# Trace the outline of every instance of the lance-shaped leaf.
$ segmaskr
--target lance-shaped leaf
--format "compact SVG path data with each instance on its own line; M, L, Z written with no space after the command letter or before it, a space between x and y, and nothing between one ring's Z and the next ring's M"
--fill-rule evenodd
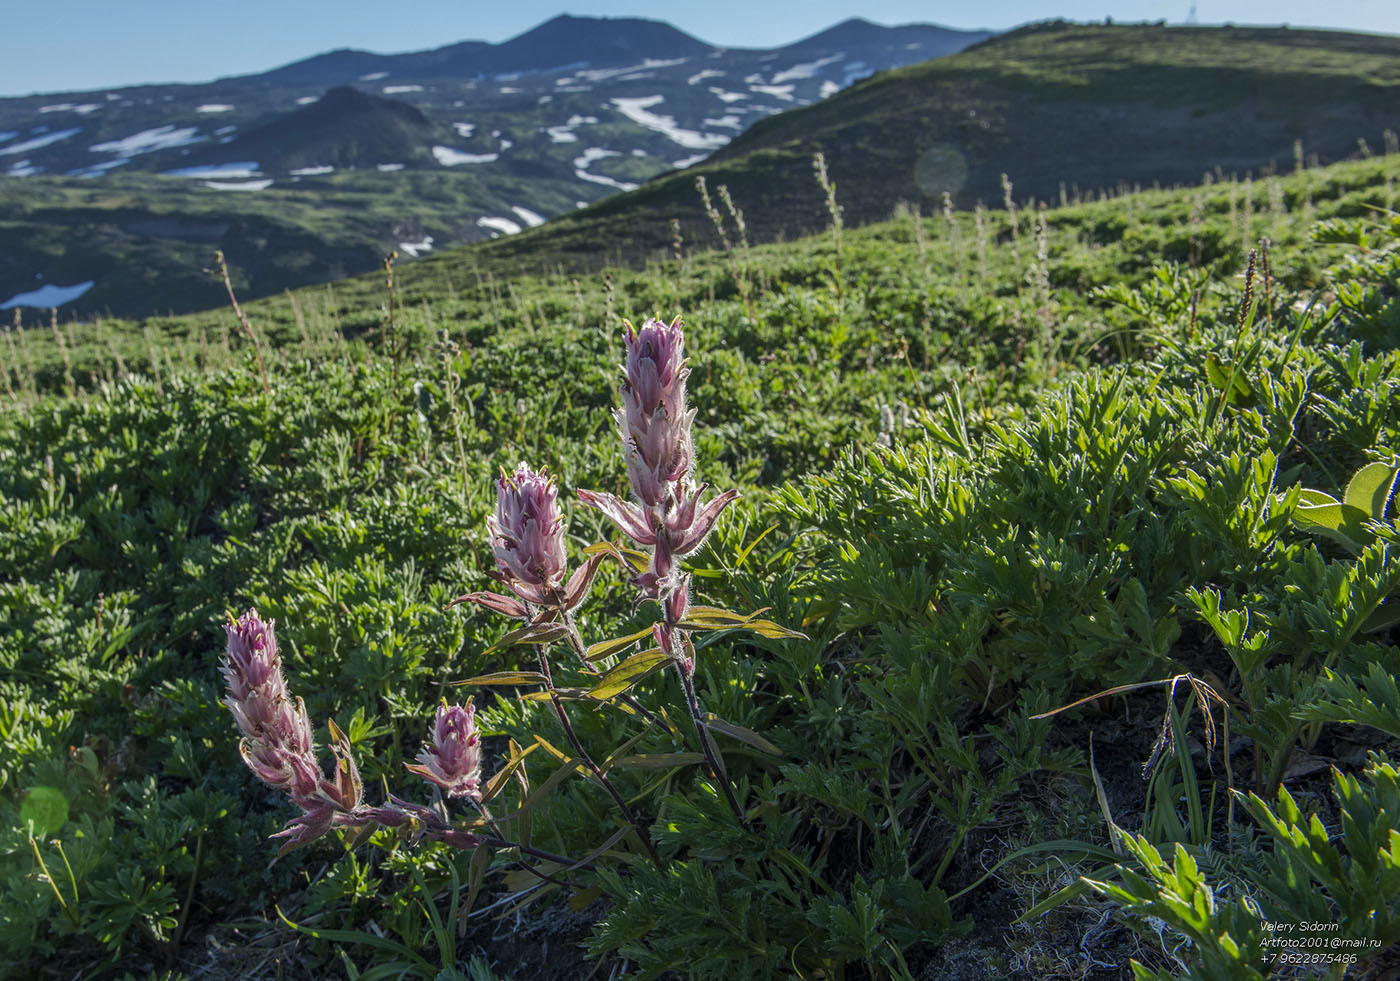
M767 612L765 608L748 615L706 606L696 606L691 608L678 625L685 630L708 631L730 629L742 629L751 631L770 639L807 639L806 635L766 619L759 619L760 613Z
M600 765L600 770L605 774L618 760L626 757L651 730L651 724L640 731L611 753Z
M523 765L525 758L538 747L533 744L521 752L518 747L512 740L511 745L512 753L509 761L494 774L486 783L482 791L481 800L483 804L487 803L499 794L512 774Z
M531 624L508 633L484 652L488 655L507 647L522 644L539 644L552 642L566 636L567 632L563 624L550 622Z
M648 554L635 549L621 547L610 542L600 542L585 548L584 553L587 556L602 554L612 557L629 573L636 573L645 571L650 563L650 558Z
M591 698L600 701L607 701L624 692L648 675L668 663L672 659L658 647L634 655L609 670L587 694Z
M639 754L622 758L613 762L612 766L622 768L662 769L706 762L702 753L683 752L660 754Z
M477 676L463 681L451 682L452 686L509 685L546 685L546 678L542 673L530 671L503 671Z
M599 660L630 646L638 640L652 633L652 626L649 625L634 633L626 636L603 641L593 644L588 648L584 659L590 662Z
M1381 462L1374 462L1363 467L1353 475L1344 494L1344 503L1361 510L1376 521L1382 521L1390 499L1395 490L1397 479L1400 475L1400 468Z
M500 594L486 591L467 594L458 597L448 604L448 609L465 602L471 603L515 619L524 619L528 617L528 611L522 602L517 599Z
M784 755L780 749L757 733L749 729L725 721L710 713L705 713L703 719L710 730L724 734L771 755L780 757Z

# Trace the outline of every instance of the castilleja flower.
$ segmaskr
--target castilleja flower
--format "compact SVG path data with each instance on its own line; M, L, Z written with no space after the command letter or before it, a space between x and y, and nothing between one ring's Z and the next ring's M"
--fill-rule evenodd
M563 542L563 517L557 504L557 490L550 479L521 463L513 474L502 474L497 481L497 506L495 515L487 518L494 555L504 582L520 599L537 604L544 603L549 592L558 589L562 582L566 560Z
M625 323L626 356L621 407L615 414L626 457L630 483L637 503L627 503L610 494L580 490L579 498L605 515L638 545L653 548L649 570L634 580L648 596L657 597L675 590L678 575L674 561L696 551L713 528L724 508L737 497L737 490L728 491L702 505L701 497L708 485L693 482L694 452L691 432L695 411L686 407L686 380L689 373L680 318L669 324L650 319L639 331Z
M468 601L514 618L527 619L532 615L525 604L549 608L561 606L568 611L579 604L591 583L602 556L590 557L565 583L566 559L564 544L564 519L557 502L557 489L550 478L521 462L513 474L503 473L497 480L497 509L487 522L499 579L515 596L482 591L457 598L454 603Z
M302 699L292 700L286 685L277 648L273 621L264 621L252 610L226 627L227 646L221 669L230 692L225 701L243 734L240 748L244 761L262 782L286 793L304 813L277 836L288 838L288 848L315 839L336 823L346 823L362 801L361 782L345 736L332 726L336 761L335 776L327 781L316 758L312 728Z
M481 750L479 733L475 721L475 706L470 698L464 706L448 705L445 700L438 707L429 745L418 756L419 764L405 764L408 770L443 788L449 798L464 797L478 798L480 791Z

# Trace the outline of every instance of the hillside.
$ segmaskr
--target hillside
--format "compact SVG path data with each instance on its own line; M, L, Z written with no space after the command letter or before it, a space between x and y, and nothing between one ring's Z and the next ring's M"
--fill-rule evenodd
M900 216L836 233L581 274L443 262L250 302L246 327L227 309L133 323L99 319L5 333L0 365L0 977L138 976L193 981L401 977L448 981L575 981L578 977L1072 979L1270 979L1285 976L1277 924L1315 923L1349 978L1390 978L1399 966L1400 563L1394 485L1400 470L1400 194L1392 155L1207 187L1141 192L1023 215ZM685 530L686 594L639 600L650 546L585 504L581 489L626 496L652 442L619 445L612 409L679 392L695 416L623 410L628 425L688 425L704 498L740 490L702 546ZM528 587L516 572L526 543L549 593L591 555L610 556L567 614L548 612L524 634L463 593ZM680 341L625 352L621 322L683 316ZM296 820L304 846L279 857L275 832ZM516 469L522 462L553 475L558 496ZM253 608L276 629L243 634Z
M514 233L701 159L765 116L818 101L871 73L958 50L988 35L913 24L888 28L853 20L781 49L721 49L650 20L559 17L504 43L461 42L430 51L391 55L334 51L264 73L193 85L166 85L0 99L0 306L45 285L65 290L67 310L132 315L199 308L205 294L188 286L213 259L202 232L172 250L170 236L132 234L130 228L230 227L230 237L218 241L250 296L327 279L331 267L350 273L371 270L393 248L407 255ZM354 232L320 239L332 261L278 267L256 244L268 215L275 217L272 238L314 243L336 216ZM92 210L127 208L130 194L181 201L183 222L170 223L163 202L111 232L88 222ZM302 192L324 186L325 179L371 205L303 221ZM44 225L81 230L74 254L55 261ZM166 253L163 280L141 274L144 255ZM49 211L36 219L34 197L45 197ZM56 190L82 205L69 210L57 200ZM186 193L174 192L169 177L189 184Z
M719 244L693 184L704 175L712 191L723 183L746 215L750 239L761 242L803 234L827 223L827 205L812 175L813 152L823 151L849 224L885 219L901 201L930 213L941 210L944 190L959 208L1003 205L1002 174L1009 175L1018 204L1031 198L1052 203L1142 186L1200 183L1204 176L1293 171L1299 148L1308 164L1361 156L1360 140L1376 153L1400 130L1400 37L1282 29L1074 25L1053 22L993 38L956 55L879 74L821 103L764 120L701 163L489 250L494 255L563 254L582 264L598 254L656 255L671 246L670 219L679 219L688 242Z

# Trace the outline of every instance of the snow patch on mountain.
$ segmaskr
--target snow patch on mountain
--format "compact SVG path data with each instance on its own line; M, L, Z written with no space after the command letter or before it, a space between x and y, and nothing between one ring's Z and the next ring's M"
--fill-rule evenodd
M701 153L672 162L671 165L674 169L681 170L700 162L707 158L709 154L705 153Z
M434 240L433 236L429 235L425 235L421 241L415 242L400 242L398 245L399 250L416 259L423 252L429 251L432 247Z
M483 216L477 220L477 226L490 229L509 235L518 233L522 230L519 224L506 218L500 217Z
M668 60L647 58L642 64L612 69L592 69L579 71L570 77L568 84L572 84L573 80L578 79L596 83L610 79L615 79L643 71L674 67L689 62L689 58L670 59Z
M638 125L662 134L681 146L691 149L712 150L730 143L730 137L717 134L707 134L679 127L674 117L652 113L649 109L664 102L664 95L654 95L638 98L614 98L610 101L618 111Z
M231 111L236 107L230 104L216 103L198 105L195 112L208 114L215 113L221 113Z
M574 173L578 179L625 191L635 190L638 185L634 183L620 180L604 175L590 173L587 169L594 161L610 157L622 155L618 151L594 147L586 148L583 154L573 159Z
M386 163L382 164L378 164L376 169L381 172L396 172L405 169L405 165L402 163Z
M526 223L527 227L536 227L545 223L546 219L537 213L527 208L520 206L512 206L511 210Z
M872 70L864 61L857 60L845 64L842 69L843 75L842 87L847 87L859 79L871 74Z
M336 169L332 166L323 165L319 166L311 166L302 168L294 169L289 172L291 176L301 177L310 176L318 176L330 173Z
M24 153L47 146L68 138L80 132L80 128L75 128L44 134L23 142L0 147L0 155L12 155Z
M36 290L16 294L0 305L0 310L23 306L39 308L53 308L63 305L79 298L94 286L94 281L89 280L70 286L61 286L53 284L45 284Z
M470 138L475 130L475 123L470 123L456 122L452 124L458 135L465 139Z
M811 62L797 64L788 69L776 73L771 80L774 85L790 81L803 80L813 78L822 67L836 62L845 57L844 52Z
M46 106L41 106L38 110L40 114L45 114L53 112L71 111L80 114L85 115L101 108L101 104L83 104L62 103Z
M742 129L742 124L738 115L727 114L718 118L706 118L702 121L704 126L711 127L732 128L737 130Z
M382 87L382 93L386 95L404 94L408 93L421 92L424 90L423 85L410 84L408 85L391 85Z
M4 131L0 133L0 143L4 143L4 142L14 138L18 135L18 131Z
M753 92L772 96L781 100L790 102L795 101L793 95L794 85L790 83L782 85L751 85L749 89Z
M821 85L819 95L819 99L825 99L841 90L841 86L837 83L831 80L824 80Z
M94 145L88 148L93 152L106 152L125 157L198 143L203 139L197 136L197 129L193 127L176 128L173 124L145 130L123 139L110 141Z
M731 92L717 87L709 87L708 91L712 93L723 102L727 104L742 100L749 98L749 93L743 93Z
M181 176L195 178L223 177L227 178L250 177L257 176L259 171L259 163L251 161L244 161L169 170L162 173L171 176Z
M300 106L303 105L308 105L319 101L319 96L304 96L295 100L295 104Z
M712 69L705 69L687 78L687 83L693 86L709 78L722 77L727 73L725 71Z
M378 71L360 76L358 80L364 82L378 81L389 76L389 72L385 71Z
M30 160L26 158L18 161L11 166L6 173L10 176L31 176L42 172L42 168L31 164Z
M266 189L275 182L271 179L248 181L203 181L203 186L216 190L231 191L258 191Z
M478 164L494 162L499 158L499 153L476 154L463 152L449 147L437 145L432 147L432 154L441 166L455 166L463 164Z

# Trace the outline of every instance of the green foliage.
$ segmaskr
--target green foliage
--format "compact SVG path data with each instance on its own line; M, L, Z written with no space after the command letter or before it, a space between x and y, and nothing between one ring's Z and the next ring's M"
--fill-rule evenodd
M1265 936L1245 897L1269 910L1276 879L1360 918L1359 895L1391 903L1392 772L1375 762L1361 776L1338 742L1362 725L1400 739L1395 626L1374 618L1395 604L1397 531L1385 494L1400 431L1400 359L1385 339L1397 225L1357 210L1386 180L1383 159L1277 180L1287 208L1255 210L1248 241L1268 230L1275 244L1241 296L1237 186L1152 193L1047 212L1049 292L1041 295L1000 216L986 242L986 277L966 277L977 225L926 227L922 257L909 220L841 232L841 302L826 279L830 239L751 248L744 261L752 293L738 295L724 255L597 278L449 276L446 260L401 269L398 379L379 338L381 295L352 282L332 302L301 295L302 336L288 300L249 305L269 357L270 393L241 349L198 345L213 316L71 331L71 397L57 343L31 331L9 336L0 450L0 933L15 974L186 964L206 934L221 942L274 905L302 930L279 933L318 972L465 976L502 915L563 934L552 900L578 900L585 924L566 937L645 976L920 976L965 942L1010 837L1039 851L1102 863L1104 847L1064 843L1101 819L1063 803L1098 796L1081 754L1091 725L1117 725L1115 754L1098 741L1099 784L1132 854L1089 875L1123 906L1158 917L1194 943L1142 970L1244 978ZM455 682L537 686L539 666L501 625L447 604L487 585L489 479L523 457L548 466L563 486L622 491L610 408L617 356L612 317L686 313L700 474L745 494L694 559L696 688L751 832L704 776L682 712L642 723L631 708L683 705L679 681L658 665L619 569L608 565L579 624L596 677L571 661L555 678L580 740L604 765L662 862L648 861L594 777L581 778L547 698L478 694L496 815L519 839L589 866L535 865L564 889L499 856L484 865L380 835L268 867L268 834L289 816L241 767L216 665L225 611L253 605L278 622L288 674L315 719L335 719L363 762L367 795L401 787L432 706ZM1302 816L1317 790L1303 763L1337 766L1335 820L1319 806L1323 839ZM1345 542L1313 534L1323 496L1367 514ZM1190 678L1193 702L1143 711L1139 686ZM567 505L570 558L608 534L594 514ZM1252 786L1259 800L1290 799L1246 827L1228 790ZM1010 878L1013 905L1071 916ZM1165 731L1150 783L1135 772Z

